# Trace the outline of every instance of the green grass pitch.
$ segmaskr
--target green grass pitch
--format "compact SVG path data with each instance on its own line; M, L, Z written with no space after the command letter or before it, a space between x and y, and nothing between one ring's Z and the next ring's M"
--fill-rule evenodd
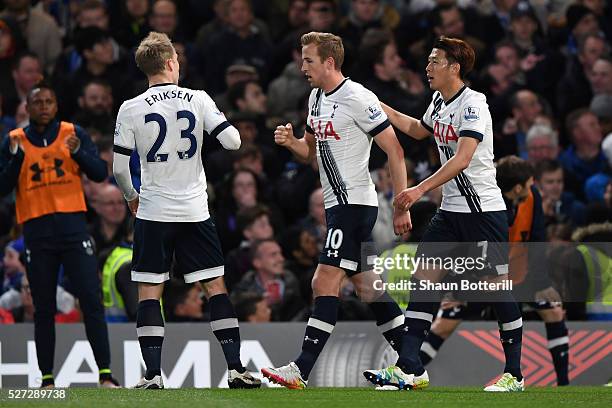
M593 407L612 407L612 388L571 386L562 388L529 388L523 393L502 394L484 393L480 388L462 387L432 387L426 390L401 392L380 392L370 388L313 388L302 391L279 389L241 390L213 389L119 390L106 390L86 388L74 388L69 390L69 398L64 401L21 401L9 402L5 399L0 402L2 408L8 407L23 408L29 407L62 408L68 407L119 408L125 407L184 408L208 407L221 408L225 407L238 408L273 408L282 407L299 408L304 407L310 408L331 407L335 408L380 407L414 408L431 407L484 407L488 408L523 407L537 408L554 407L582 408Z

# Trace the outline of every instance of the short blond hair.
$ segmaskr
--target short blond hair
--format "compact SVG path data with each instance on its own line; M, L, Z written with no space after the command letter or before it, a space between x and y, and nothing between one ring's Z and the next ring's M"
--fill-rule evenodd
M335 63L335 69L339 71L341 68L344 61L344 49L342 41L340 37L330 33L316 32L309 32L301 36L301 45L305 46L313 43L317 48L317 52L322 61L325 61L326 59L331 57Z
M147 37L142 40L137 49L135 54L135 58L137 66L145 75L149 76L158 74L164 71L166 61L173 58L175 51L171 41L167 35L163 33L154 32L150 32Z

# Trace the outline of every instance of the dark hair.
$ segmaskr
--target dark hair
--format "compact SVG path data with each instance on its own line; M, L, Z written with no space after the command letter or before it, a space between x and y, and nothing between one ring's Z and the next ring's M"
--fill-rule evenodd
M453 9L456 9L460 11L456 4L452 3L453 4L446 4L438 5L431 10L429 17L429 21L432 27L440 27L442 24L442 13L447 12Z
M75 46L78 52L82 55L85 50L92 50L96 44L100 43L110 38L110 35L104 30L96 26L91 26L89 27L80 28L77 30L75 30Z
M516 44L513 41L509 40L502 40L496 44L494 48L495 52L502 48L510 48L514 50L517 54L519 57L520 55L520 50Z
M535 169L535 179L540 180L543 174L553 172L563 168L558 160L544 160L537 163Z
M239 321L247 321L248 317L256 313L256 307L257 303L261 302L264 298L262 294L255 292L239 292L232 296L232 301L236 315Z
M245 144L239 149L233 152L232 153L235 162L242 160L246 158L263 158L261 150L257 145L249 144Z
M578 121L584 116L588 114L595 115L590 109L586 108L579 108L569 113L566 119L566 129L569 135L573 137L573 131L577 125Z
M251 248L249 250L249 260L252 262L257 256L259 249L263 244L268 243L274 243L278 244L278 242L273 238L267 238L269 239L265 239L257 240L251 244Z
M394 43L394 39L392 33L386 30L373 28L367 30L362 39L359 50L360 59L370 68L378 63L382 63L384 59L384 52L386 47L390 44Z
M42 90L49 90L56 98L56 94L54 88L47 81L43 80L39 82L28 92L27 97L27 102L29 103L33 95L38 92Z
M196 285L185 283L179 280L172 279L166 283L164 290L163 298L164 302L164 308L166 315L170 317L170 320L174 315L174 313L177 306L183 303L186 299L190 290Z
M335 0L307 0L308 7L309 7L314 3L328 3L331 7L335 14L337 11L337 4Z
M503 194L511 190L517 185L524 186L527 181L534 175L534 170L532 165L528 162L516 156L512 155L501 158L497 163L496 170L496 175L497 183Z
M240 99L244 99L246 93L246 89L249 84L255 84L260 86L259 82L252 79L240 81L232 85L228 90L227 95L228 101L233 109L238 109L237 102Z
M79 6L79 13L83 11L90 10L102 9L106 12L106 6L103 1L99 0L84 0Z
M85 90L91 85L98 85L107 89L112 92L112 88L110 84L106 81L102 79L97 78L93 78L86 82L82 87L80 91L80 96L85 96Z
M267 206L263 205L255 205L254 207L248 208L241 211L237 214L237 227L239 231L243 231L245 229L250 227L256 220L265 215L270 219L270 211Z
M41 72L42 70L42 64L37 54L31 51L28 50L20 52L13 60L12 69L16 71L19 67L23 59L27 58L31 58L37 60L39 63L41 67Z
M472 71L475 61L475 52L471 45L460 39L441 36L435 43L433 47L445 51L446 57L449 63L458 63L460 66L460 78L463 79Z
M577 38L577 47L579 55L580 53L581 55L584 50L584 46L585 47L588 40L592 38L597 39L603 42L605 47L606 52L608 52L609 48L609 44L607 43L606 39L602 34L598 33L587 33Z

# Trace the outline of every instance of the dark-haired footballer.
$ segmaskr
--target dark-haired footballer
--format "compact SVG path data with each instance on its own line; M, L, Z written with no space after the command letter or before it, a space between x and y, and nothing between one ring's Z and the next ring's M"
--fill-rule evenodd
M430 87L434 92L432 101L421 120L398 112L383 104L383 108L394 126L411 137L421 140L433 134L438 148L442 165L439 170L416 186L404 190L394 199L394 207L406 210L429 191L443 185L443 197L441 207L431 221L417 250L417 256L425 258L449 256L449 252L468 245L470 254L487 259L487 267L478 273L484 278L498 281L508 278L508 253L503 243L508 242L508 227L505 202L496 181L493 148L492 120L485 95L468 88L464 81L474 64L475 52L470 45L459 39L441 37L435 43L429 56L426 71ZM399 364L380 370L367 370L363 375L371 382L390 389L423 388L429 385L429 377L419 357L419 350L429 330L440 301L439 290L411 290L406 316L407 335L403 337ZM495 384L486 387L484 391L523 391L524 381L520 367L522 332L522 321L519 308L510 291L499 290L486 293L498 316L500 336L506 360L503 374ZM419 288L421 281L440 282L449 271L425 269L420 267L411 278L414 287ZM446 247L441 251L440 242Z

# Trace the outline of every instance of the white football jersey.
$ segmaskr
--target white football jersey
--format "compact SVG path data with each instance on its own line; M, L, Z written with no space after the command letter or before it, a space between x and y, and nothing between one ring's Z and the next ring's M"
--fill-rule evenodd
M130 155L136 149L140 157L141 173L140 199L137 217L141 219L166 222L194 222L203 221L210 218L206 190L207 185L201 155L204 130L213 138L230 125L207 93L203 91L183 88L173 84L159 84L151 87L140 95L123 103L118 113L114 139L114 152Z
M485 95L464 86L454 97L445 102L439 92L435 92L431 102L421 122L434 136L439 150L442 165L456 153L459 137L473 137L480 141L468 167L452 180L444 184L441 209L453 212L485 212L507 210L500 190L496 181L496 171L494 163L492 118L487 104Z
M378 206L377 195L368 168L372 138L391 125L376 95L361 85L347 78L331 92L327 93L318 88L312 90L309 100L309 112L306 129L316 137L316 151L324 197L325 209L340 204L354 204Z

